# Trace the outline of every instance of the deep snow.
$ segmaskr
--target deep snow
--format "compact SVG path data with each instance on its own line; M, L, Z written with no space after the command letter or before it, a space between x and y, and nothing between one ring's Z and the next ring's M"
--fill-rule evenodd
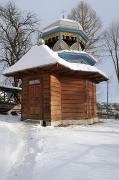
M89 126L82 126L58 127L41 127L37 124L30 124L19 121L20 117L9 116L0 115L0 180L66 180L119 180L119 120L106 120L102 123Z

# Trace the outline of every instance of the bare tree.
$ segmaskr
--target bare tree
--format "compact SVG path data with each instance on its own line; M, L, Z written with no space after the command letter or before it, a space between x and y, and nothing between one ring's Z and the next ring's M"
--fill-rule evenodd
M38 31L38 22L35 15L29 12L25 14L24 14L18 9L17 8L14 3L9 2L4 6L0 6L0 49L0 62L5 64L3 65L8 67L13 65L14 64L28 51L32 44L32 41L34 33ZM13 86L18 86L19 79L14 78Z
M103 36L104 44L104 50L106 50L106 55L110 56L112 58L115 69L116 74L117 76L118 82L119 84L119 22L115 23L114 23L104 32Z
M87 35L89 39L89 43L88 41L86 49L88 52L93 52L91 53L96 54L97 49L99 40L100 40L100 35L101 31L102 23L100 19L97 15L95 10L87 3L85 1L81 1L78 5L77 7L72 9L68 16L69 19L71 19L75 20L80 23L83 28L83 29Z

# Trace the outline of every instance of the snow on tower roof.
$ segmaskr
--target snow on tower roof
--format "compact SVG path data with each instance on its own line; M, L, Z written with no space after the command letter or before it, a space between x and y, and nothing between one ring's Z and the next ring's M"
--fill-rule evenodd
M70 69L71 70L78 71L91 72L95 72L99 74L104 77L105 80L108 79L106 75L101 71L95 67L90 65L83 64L77 63L71 63L66 61L58 56L58 54L50 49L47 45L39 45L41 46L35 45L17 62L12 66L6 69L3 74L4 75L8 76L13 75L13 73L21 72L27 70L33 69L34 68L43 67L48 65L57 64L57 63L65 67Z
M79 25L81 24L76 21L68 19L62 19L64 18L60 19L51 24L43 29L43 33L51 30L57 27L61 27L66 28L79 30L83 31L83 29L81 25Z

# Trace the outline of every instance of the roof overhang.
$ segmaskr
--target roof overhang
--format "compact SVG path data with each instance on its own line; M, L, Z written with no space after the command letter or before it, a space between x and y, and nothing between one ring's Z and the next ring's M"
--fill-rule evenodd
M19 93L22 89L23 88L16 87L5 85L0 85L0 90L2 91L11 92L15 92L19 91Z
M73 77L85 79L90 80L96 83L99 83L103 81L107 81L109 79L104 75L99 72L101 71L87 71L87 69L77 70L73 70L68 67L67 67L62 64L56 63L56 64L41 66L43 67L39 67L23 70L22 70L18 72L16 72L5 74L5 76L9 77L14 76L18 78L22 79L23 76L32 75L36 75L40 73L41 73L41 74L45 72L46 73L51 75L52 74L53 74L61 76L73 76Z
M10 76L17 76L18 78L22 78L22 75L26 73L36 72L36 70L39 74L39 71L44 71L48 73L55 73L63 75L63 74L67 75L71 75L79 77L80 76L88 79L89 74L90 75L90 79L95 82L97 83L99 82L108 80L108 77L101 71L97 68L93 66L85 64L77 63L72 63L65 60L59 57L57 53L51 50L48 46L44 45L40 45L42 46L35 46L24 55L17 63L5 70L6 71L2 74L9 77Z
M91 55L83 51L79 51L69 50L71 51L67 50L62 50L57 52L59 56L69 62L76 63L74 62L85 64L91 65L92 66L96 64L97 60Z

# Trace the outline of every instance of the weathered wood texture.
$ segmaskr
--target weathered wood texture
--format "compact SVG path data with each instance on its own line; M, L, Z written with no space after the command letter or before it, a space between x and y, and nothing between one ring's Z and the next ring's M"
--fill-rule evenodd
M27 75L23 76L22 81L22 115L22 119L37 119L41 120L43 119L49 121L50 119L50 78L48 74L44 73L38 73ZM34 79L40 80L40 84L30 85L29 86L29 81L32 80L36 80Z
M29 116L28 111L29 113L28 108L28 82L27 78L23 77L22 82L22 94L21 98L22 96L21 101L21 119L23 120L28 118Z
M81 79L77 77L60 76L54 75L50 75L46 73L36 72L38 73L31 73L23 75L22 82L22 119L34 119L50 121L67 120L73 120L88 119L96 117L96 92L95 85L94 83L90 81L85 79ZM35 79L40 80L40 84L30 85L29 86L29 81Z
M88 119L95 117L96 117L96 85L93 83L89 81L86 81L86 85L87 99L87 118L90 118Z
M43 81L42 79L43 83L43 93L42 91L43 99L43 120L50 121L51 119L51 112L50 99L51 99L50 94L50 76L48 74L44 74L43 77Z
M61 84L58 78L54 76L51 76L50 78L51 94L51 118L52 122L53 120L57 121L55 120L61 120L62 116L61 118Z
M81 119L94 118L96 115L96 107L95 88L95 84L91 82L90 81L72 77L62 77L61 79L60 77L61 85L61 103L62 119L65 120L73 120Z

